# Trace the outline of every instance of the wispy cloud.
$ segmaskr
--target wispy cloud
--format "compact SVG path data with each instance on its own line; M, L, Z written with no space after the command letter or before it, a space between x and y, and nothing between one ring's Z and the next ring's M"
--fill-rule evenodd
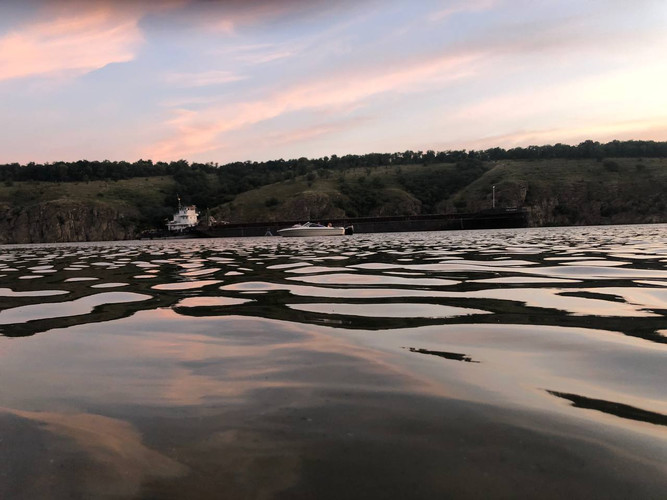
M289 43L267 43L243 45L233 45L211 51L211 54L217 57L222 57L237 64L253 66L260 65L296 56L304 49L296 43L291 42Z
M263 64L291 57L295 55L296 51L288 49L276 49L270 50L255 51L253 52L239 53L236 58L238 61L254 65Z
M299 142L338 133L363 124L369 121L369 117L355 117L345 120L337 120L330 123L316 123L307 127L299 127L284 131L279 131L268 134L266 138L266 143L271 146L280 146Z
M480 12L490 9L498 4L498 0L450 0L444 8L430 14L429 21L438 22L453 15L466 12Z
M0 151L8 160L106 155L224 161L230 153L237 159L336 152L464 147L478 140L553 142L579 138L577 134L656 134L655 139L664 139L666 99L662 86L667 76L665 60L667 3L656 0L638 0L631 10L620 0L563 1L457 0L426 0L410 3L398 0L123 0L0 0L0 85L12 91L12 99L0 100ZM130 62L96 77L82 78L73 85L52 86L115 63Z
M364 100L389 92L412 92L423 90L433 81L439 86L446 81L451 81L468 74L477 54L442 56L402 65L381 72L377 67L368 68L366 72L344 73L298 85L274 93L265 99L218 106L203 111L175 110L175 115L166 125L173 130L172 136L154 147L149 153L156 158L171 159L192 155L219 148L223 139L223 134L289 113L302 110L333 111L343 115Z
M82 74L103 67L108 64L132 60L142 39L137 17L102 7L96 7L95 9L56 18L47 22L36 22L13 30L0 39L0 80L4 80L36 76L65 76Z
M242 80L247 77L239 75L229 71L211 70L211 71L192 73L170 73L166 75L165 80L167 83L183 87L200 87L230 83Z
M273 23L283 20L288 22L299 18L309 18L320 16L329 15L333 12L346 11L361 3L370 3L369 0L339 0L335 2L328 0L226 0L217 2L190 0L190 11L199 21L201 25L228 35L234 35L238 34L239 29L260 24Z

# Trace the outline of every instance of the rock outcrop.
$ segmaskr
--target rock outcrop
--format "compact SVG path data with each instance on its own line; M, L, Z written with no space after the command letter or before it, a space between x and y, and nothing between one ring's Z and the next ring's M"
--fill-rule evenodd
M107 205L100 203L63 200L54 200L23 207L13 207L8 204L0 204L0 243L6 244L17 243L73 242L115 240L131 239L136 236L136 228L130 217Z

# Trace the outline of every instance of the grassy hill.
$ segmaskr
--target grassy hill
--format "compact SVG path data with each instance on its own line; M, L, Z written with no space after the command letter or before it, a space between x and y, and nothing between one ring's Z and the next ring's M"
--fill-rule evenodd
M174 189L175 183L172 177L145 177L112 181L66 182L43 182L37 181L15 182L0 184L0 202L11 203L17 206L25 206L46 201L71 200L106 203L116 208L135 209L143 205L150 206L160 206L164 204L165 195Z
M499 162L485 174L463 189L452 198L455 205L472 211L487 207L492 185L496 186L496 201L498 206L524 206L530 208L532 225L570 225L667 221L667 209L665 195L667 188L667 159L642 159L616 158L600 160L561 160L522 161L518 160Z
M235 222L295 219L307 220L357 216L372 216L427 213L468 212L491 208L494 186L497 207L524 207L529 208L531 225L570 225L667 221L666 193L667 189L667 159L635 159L621 158L600 160L591 159L515 160L421 165L387 166L353 169L327 177L301 176L242 193L232 201L211 209L215 217Z
M457 162L368 166L336 169L315 167L304 162L299 169L262 177L253 171L253 165L244 166L249 175L227 179L223 173L180 170L177 174L114 180L99 180L84 182L5 181L0 188L0 242L52 241L125 238L135 236L143 229L160 227L176 206L178 192L184 203L197 203L201 211L208 209L216 219L233 222L288 220L317 220L352 217L476 211L491 208L493 188L497 207L524 207L529 209L531 226L667 222L667 158L592 158L482 161L478 159L464 159Z

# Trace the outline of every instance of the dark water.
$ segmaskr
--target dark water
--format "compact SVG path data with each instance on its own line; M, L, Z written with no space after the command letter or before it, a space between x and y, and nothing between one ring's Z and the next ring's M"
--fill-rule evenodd
M0 247L0 498L518 498L667 498L667 225L429 233L410 233L310 239L253 238Z

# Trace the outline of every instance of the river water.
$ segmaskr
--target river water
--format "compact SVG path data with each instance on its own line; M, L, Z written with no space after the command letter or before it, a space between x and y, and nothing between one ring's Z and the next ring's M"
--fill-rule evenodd
M312 239L250 238L0 246L0 498L553 498L666 498L667 490L667 225L651 225L358 235Z

